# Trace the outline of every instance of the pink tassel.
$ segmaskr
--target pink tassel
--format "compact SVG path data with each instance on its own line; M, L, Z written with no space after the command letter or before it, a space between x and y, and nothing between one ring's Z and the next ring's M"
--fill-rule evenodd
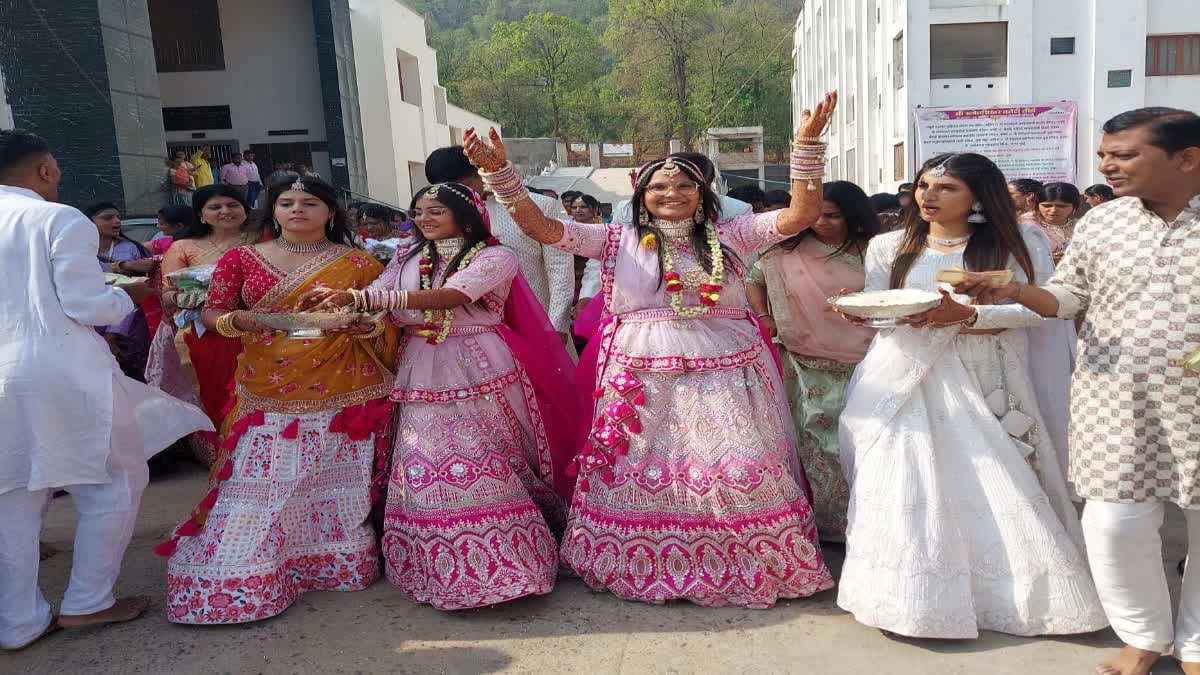
M580 491L585 493L590 491L590 485L588 479L584 478L579 482L578 487Z
M572 461L565 469L565 473L567 477L572 478L576 478L579 474L579 466L577 461Z
M616 455L620 456L624 456L628 454L629 449L629 445L627 441L623 441L614 447L614 451Z
M635 434L640 434L642 431L642 427L639 420L635 417L636 418L631 418L627 426L630 431Z
M216 489L212 489L201 501L198 506L198 508L204 511L209 511L214 507L218 496L218 492Z
M602 399L605 395L605 391L602 387L595 390L592 395L594 399Z
M157 545L152 549L155 554L161 557L168 558L172 556L176 552L178 544L178 539L173 537L172 538Z
M604 416L597 416L592 424L593 428L598 428L604 426L606 422Z
M298 436L299 419L292 422L281 431L281 438L286 439L296 439Z
M233 459L227 459L218 473L217 478L218 481L224 481L230 479L233 474Z
M195 515L193 515L176 530L176 536L194 536L200 532L200 526Z
M645 405L645 397L644 390L639 390L633 399L633 404L638 405Z
M346 428L345 411L343 410L335 415L331 420L328 430L331 432L338 433L345 432Z
M600 478L610 485L615 478L615 474L611 469L606 467L600 471Z

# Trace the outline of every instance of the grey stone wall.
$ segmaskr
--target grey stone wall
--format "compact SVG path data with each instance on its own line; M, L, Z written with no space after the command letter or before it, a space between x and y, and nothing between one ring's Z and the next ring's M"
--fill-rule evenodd
M164 202L165 144L146 0L0 0L0 68L4 73L5 94L14 126L35 131L49 142L64 171L60 200L79 207L96 200L114 200L128 213L153 213Z

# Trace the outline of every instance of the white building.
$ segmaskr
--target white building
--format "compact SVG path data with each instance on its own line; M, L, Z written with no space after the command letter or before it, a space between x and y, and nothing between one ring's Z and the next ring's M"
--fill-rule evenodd
M492 125L500 130L500 124L447 103L446 89L439 85L437 54L428 44L424 19L397 0L350 0L354 45L354 64L357 74L360 109L364 137L370 141L365 146L369 191L372 197L407 207L413 193L427 184L424 175L424 160L434 149L461 143L464 130L472 126L483 130Z
M841 91L841 106L830 133L829 177L859 182L868 192L891 191L915 173L913 108L1045 103L1070 99L1078 104L1079 122L1076 149L1080 186L1099 181L1094 159L1102 123L1124 110L1157 105L1200 111L1200 6L1196 0L803 0L794 38L794 116L831 88Z

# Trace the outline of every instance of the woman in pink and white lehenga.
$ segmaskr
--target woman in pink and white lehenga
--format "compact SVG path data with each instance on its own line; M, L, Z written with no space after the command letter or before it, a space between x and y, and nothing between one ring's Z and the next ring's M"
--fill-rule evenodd
M789 209L720 221L718 197L704 182L702 170L684 158L669 156L642 167L633 198L634 223L602 225L547 219L528 198L493 129L490 146L470 130L465 151L529 237L602 262L602 289L609 316L595 339L601 342L593 383L596 420L573 466L579 473L562 547L562 558L588 585L626 599L658 603L680 598L708 606L772 607L779 598L806 597L834 586L822 557L780 372L746 302L742 260L811 226L820 216L824 145L817 140L837 102L831 94L803 123L794 156L794 199Z
M515 254L491 237L484 201L466 185L445 182L418 191L410 212L417 228L412 246L399 251L382 276L364 292L314 292L311 302L388 311L405 328L397 360L397 378L391 397L397 405L397 430L385 511L383 546L388 579L412 600L445 610L480 607L552 591L558 570L556 534L562 531L571 482L564 474L587 416L573 384L573 366L553 325L520 274Z

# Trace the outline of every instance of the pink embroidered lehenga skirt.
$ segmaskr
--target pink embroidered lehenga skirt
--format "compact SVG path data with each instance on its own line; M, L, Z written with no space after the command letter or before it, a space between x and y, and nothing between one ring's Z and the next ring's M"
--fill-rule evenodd
M589 446L579 457L580 475L562 545L562 560L593 588L609 591L624 599L656 603L682 599L706 606L770 607L780 598L805 597L833 587L833 580L821 557L813 512L801 484L805 481L797 460L795 438L780 374L761 340L752 332L757 344L744 343L737 351L708 357L668 356L632 356L621 351L622 339L612 340L618 322L613 322L599 336L606 346L600 358L598 415ZM682 344L689 331L668 335L668 322L649 319L649 324L631 328L651 344ZM638 313L623 318L625 330Z
M351 591L364 589L380 577L375 533L369 522L376 436L344 430L347 425L337 419L344 411L336 410L302 414L252 413L234 424L234 434L240 434L232 455L232 474L220 484L219 495L199 533L181 538L168 564L166 613L170 622L194 624L238 623L264 619L281 613L304 592L316 590ZM385 400L356 407L353 417L365 422L370 414L384 415L390 412Z
M548 594L553 589L557 573L557 545L550 526L561 530L563 517L560 502L547 481L545 435L529 381L495 331L471 327L454 333L442 345L428 345L424 339L405 336L397 369L402 381L417 363L427 367L442 386L430 390L428 382L414 389L412 377L399 383L391 398L398 403L396 435L386 503L383 545L387 577L411 600L445 610L483 607L530 595Z

